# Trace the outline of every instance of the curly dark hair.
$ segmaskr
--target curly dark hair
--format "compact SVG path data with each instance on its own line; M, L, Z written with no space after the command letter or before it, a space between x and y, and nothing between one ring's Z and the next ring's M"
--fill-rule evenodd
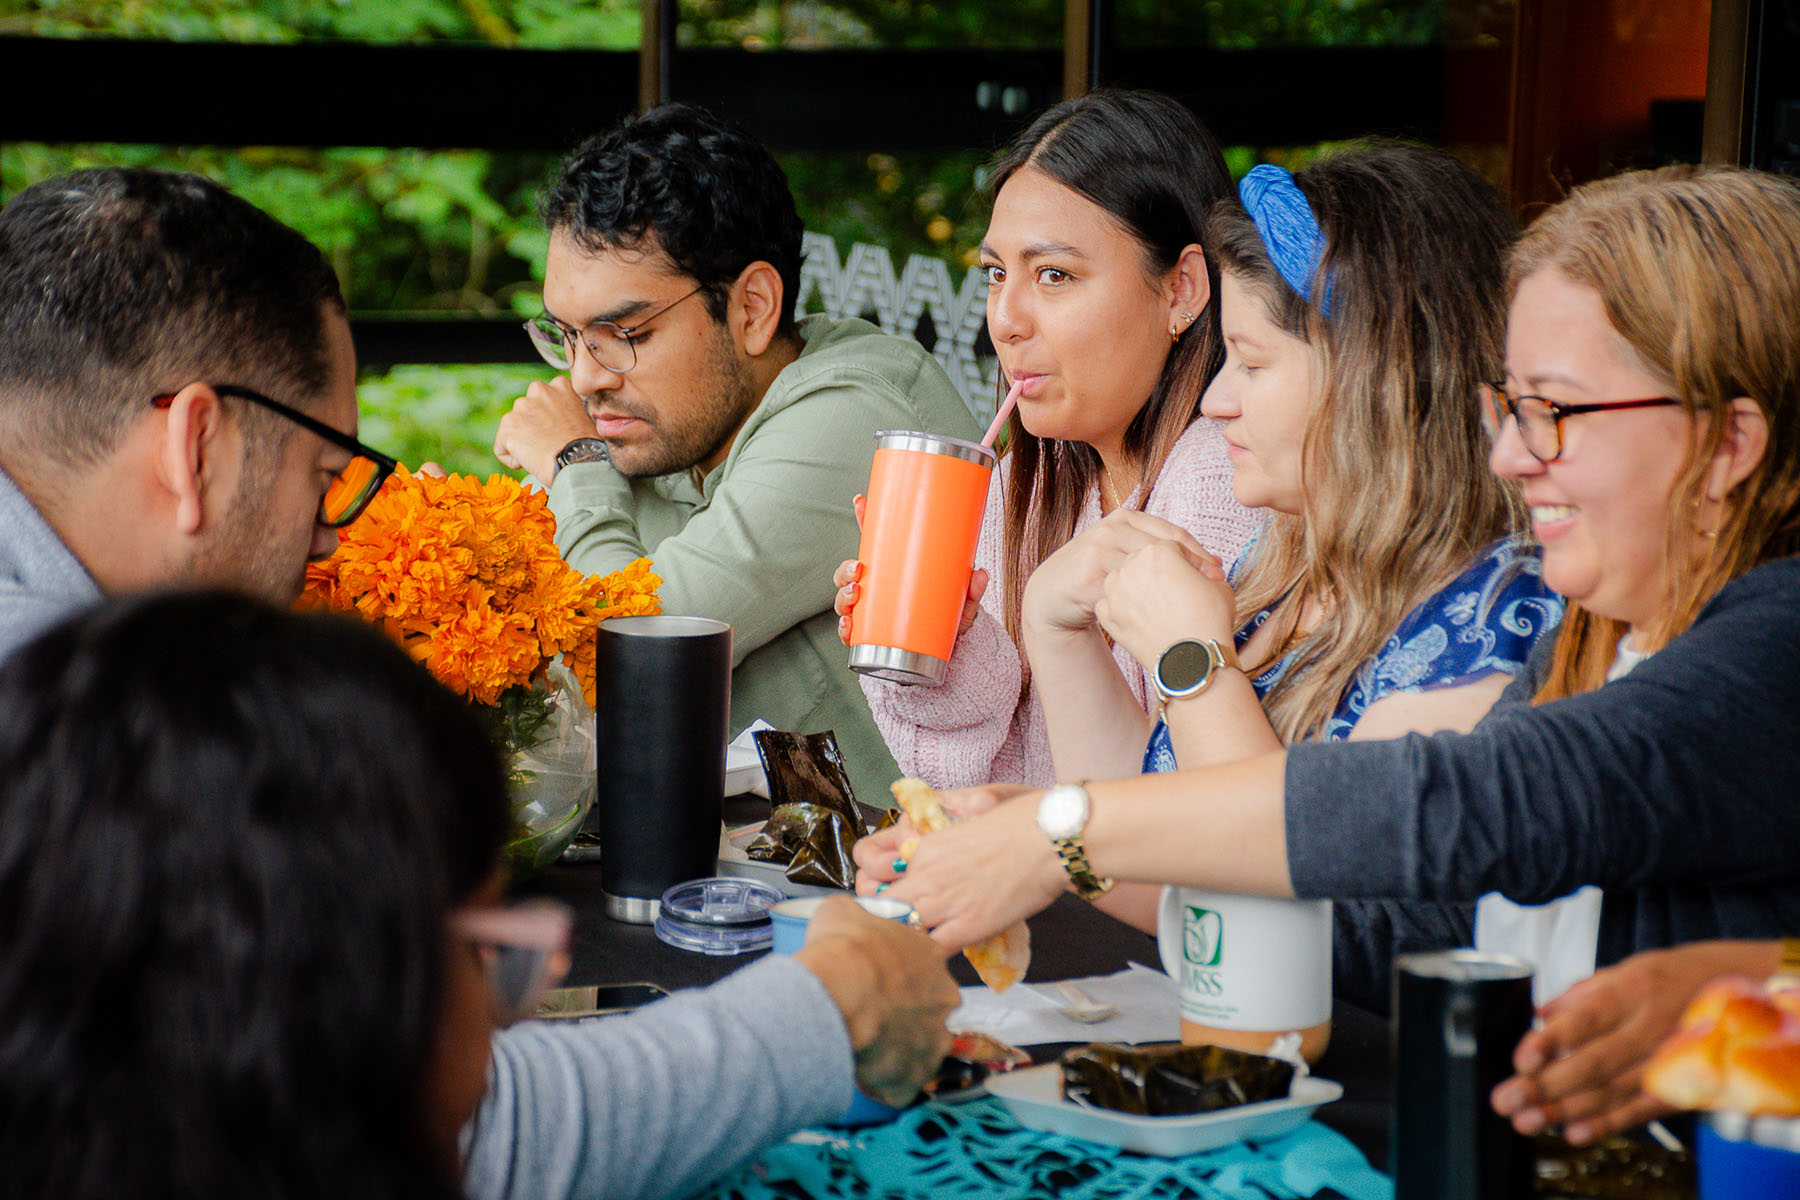
M508 822L502 768L471 711L377 632L343 618L295 615L226 593L182 593L119 601L54 628L0 666L0 991L0 1153L9 1196L29 1200L157 1200L192 1197L449 1199L460 1184L427 1123L426 1076L442 1009L446 916L493 874Z
M247 383L307 407L330 381L324 313L345 310L337 278L319 250L298 233L212 182L195 175L139 168L98 168L45 181L27 188L0 212L0 432L33 452L73 465L99 461L155 395L199 381ZM248 421L287 425L252 409Z
M540 206L547 228L564 233L590 254L612 249L661 251L679 270L701 285L714 320L723 319L730 284L753 262L766 261L776 268L784 285L780 333L791 335L798 296L803 228L785 174L768 149L741 127L693 105L664 104L587 140L568 158Z

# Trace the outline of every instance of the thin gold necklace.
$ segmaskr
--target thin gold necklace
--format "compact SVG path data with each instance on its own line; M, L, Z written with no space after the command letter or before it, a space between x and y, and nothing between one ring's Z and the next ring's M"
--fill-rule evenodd
M1101 469L1101 487L1104 495L1114 510L1123 507L1123 502L1112 484L1108 469L1103 465Z

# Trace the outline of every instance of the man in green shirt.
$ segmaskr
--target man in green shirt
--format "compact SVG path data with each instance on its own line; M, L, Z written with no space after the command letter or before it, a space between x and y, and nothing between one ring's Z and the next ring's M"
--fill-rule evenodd
M559 545L570 564L590 574L611 571L647 554L661 578L664 611L717 618L733 625L732 734L759 718L787 731L835 730L859 798L884 805L897 769L877 730L837 635L831 575L838 562L856 555L859 537L849 500L866 486L877 430L905 428L976 437L973 418L938 363L916 343L855 320L795 319L803 230L784 176L769 152L740 129L692 107L669 104L589 140L570 158L542 205L550 236L543 314L528 325L543 358L568 374L531 386L500 424L494 449L502 461L548 481Z

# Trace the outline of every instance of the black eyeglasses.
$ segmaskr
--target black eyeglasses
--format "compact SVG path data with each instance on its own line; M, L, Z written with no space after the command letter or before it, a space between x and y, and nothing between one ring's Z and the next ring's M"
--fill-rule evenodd
M616 374L628 373L637 363L636 338L644 326L704 289L702 284L629 327L608 321L596 321L579 330L565 324L546 312L522 323L541 357L554 368L565 371L572 370L571 345L579 339L599 366Z
M321 499L318 522L333 529L347 526L359 517L397 466L396 460L374 450L353 437L256 391L237 385L211 385L214 392L254 403L287 419L349 453L351 461L337 472ZM153 397L152 403L161 408L168 408L175 398L174 392Z
M1506 418L1510 416L1515 420L1525 447L1539 462L1548 463L1557 460L1562 452L1561 424L1567 417L1596 412L1679 405L1681 400L1671 397L1658 397L1579 404L1568 404L1536 396L1511 394L1502 384L1479 384L1482 399L1481 414L1483 425L1490 437L1497 438Z

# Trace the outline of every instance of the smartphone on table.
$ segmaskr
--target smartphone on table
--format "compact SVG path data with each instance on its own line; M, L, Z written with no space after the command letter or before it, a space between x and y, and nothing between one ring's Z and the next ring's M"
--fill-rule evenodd
M620 983L557 988L549 990L534 1016L539 1020L580 1020L614 1015L630 1011L667 995L665 988L649 982Z

